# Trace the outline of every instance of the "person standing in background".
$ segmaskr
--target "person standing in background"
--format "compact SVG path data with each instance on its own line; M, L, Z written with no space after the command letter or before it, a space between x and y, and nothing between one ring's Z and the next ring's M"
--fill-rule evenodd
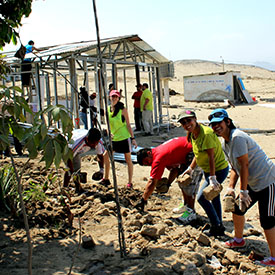
M143 85L143 92L140 101L140 106L142 114L142 121L144 128L145 132L144 136L149 136L153 135L153 99L151 91L148 89L148 85L149 84L145 83Z
M85 87L80 87L80 100L79 105L80 107L79 116L84 125L84 128L87 129L88 129L87 112L88 107L89 109L89 99L88 94ZM91 129L93 127L92 125Z
M136 127L135 131L141 131L143 127L142 122L142 115L140 107L140 100L143 92L142 90L142 86L143 85L139 84L137 86L136 84L137 90L134 94L133 93L132 99L134 99L134 111L135 127Z
M24 59L21 64L21 72L22 72L21 76L22 86L25 87L29 87L30 85L31 72L32 68L32 63L31 58L24 58ZM39 51L40 50L35 47L34 46L34 41L30 40L26 46L25 45L26 51L25 55L26 54L33 52L33 50Z
M124 104L120 102L120 93L116 90L112 90L110 94L110 100L111 104L108 108L108 113L112 138L113 151L119 153L123 153L127 164L128 170L128 179L127 188L132 188L133 186L132 180L133 176L133 165L131 157L132 144L136 149L137 145L131 128L127 110L124 106Z

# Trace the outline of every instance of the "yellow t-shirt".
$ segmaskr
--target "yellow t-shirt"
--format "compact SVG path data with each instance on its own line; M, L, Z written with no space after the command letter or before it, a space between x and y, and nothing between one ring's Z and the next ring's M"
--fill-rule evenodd
M128 130L127 125L125 119L123 122L122 119L122 110L120 109L118 113L115 117L111 116L113 115L113 111L112 113L109 105L108 110L109 120L111 132L113 136L112 140L115 141L121 141L127 139L131 136Z
M147 89L143 91L140 101L140 107L141 111L143 111L143 107L146 99L149 99L149 101L147 105L146 106L146 110L153 111L153 97L151 91L148 89Z
M191 140L194 154L196 158L197 164L202 168L204 172L208 173L210 172L210 168L209 164L208 155L206 151L208 149L214 148L215 171L218 171L226 168L228 165L227 161L225 159L224 152L223 152L221 144L218 138L211 128L206 126L200 125L200 131L199 135L197 139L193 139L193 137L191 134Z

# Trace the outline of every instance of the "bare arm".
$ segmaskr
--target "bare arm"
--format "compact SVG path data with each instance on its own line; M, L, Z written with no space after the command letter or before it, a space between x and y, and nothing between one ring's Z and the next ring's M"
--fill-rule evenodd
M190 165L190 169L191 167L193 171L195 169L197 165L196 158L194 157Z
M140 99L140 96L135 95L135 92L132 97L132 99L136 99L136 100Z
M232 168L231 170L230 177L229 186L227 187L234 189L237 183L239 177L236 171Z
M41 51L39 49L33 46L32 49L32 50L39 51Z
M137 145L135 139L134 140L134 135L132 129L130 125L130 122L127 110L125 107L122 111L122 114L125 118L126 123L127 127L128 130L130 134L132 139L132 143L135 147L136 149Z
M149 100L150 99L146 98L143 106L143 110L146 110L146 107L149 102Z
M143 199L147 201L150 196L153 192L157 184L158 180L156 179L149 179L146 185L145 190L142 197L143 197Z
M248 154L246 154L242 156L238 158L237 157L238 162L240 165L241 166L240 171L240 189L243 190L247 190L248 180L249 173L248 170L249 161L248 160Z

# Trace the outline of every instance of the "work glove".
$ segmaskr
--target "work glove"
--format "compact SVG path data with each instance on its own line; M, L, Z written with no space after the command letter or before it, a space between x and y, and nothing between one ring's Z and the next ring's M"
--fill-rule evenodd
M235 196L236 197L234 188L228 187L227 186L226 192L223 197L224 198L230 196L234 198L235 200Z
M140 201L141 202L139 202L133 207L136 208L138 211L143 212L144 212L144 208L147 203L147 201L142 198Z
M220 184L217 180L215 175L213 176L209 176L209 181L210 185L215 189L213 190L218 189L219 189Z
M248 208L250 204L252 201L251 197L249 195L248 190L242 190L240 191L239 200L239 207L242 212L244 212L246 208Z
M233 189L234 188L228 187L226 192L224 196L224 197L229 196L231 196L235 198L235 190Z
M188 168L183 172L182 176L186 175L184 174L189 174L191 178L192 176L193 170L189 165Z

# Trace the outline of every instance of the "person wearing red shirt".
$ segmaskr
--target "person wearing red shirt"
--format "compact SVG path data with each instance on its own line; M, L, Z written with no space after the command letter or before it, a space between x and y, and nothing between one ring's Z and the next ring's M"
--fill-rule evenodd
M142 122L142 113L140 109L140 99L142 95L143 91L142 89L142 85L141 84L137 84L139 85L136 85L137 89L137 91L133 93L132 99L134 99L134 111L135 127L136 127L135 131L141 131L143 127Z
M138 151L137 156L137 160L140 165L151 166L150 178L147 183L140 203L135 206L142 211L143 211L149 197L153 192L158 182L161 178L166 167L170 172L168 178L168 186L172 183L176 177L183 173L191 162L193 157L192 146L186 137L177 137L162 144L155 148L145 148ZM183 196L183 205L173 210L174 213L182 214L183 215L178 219L183 222L189 222L197 217L194 210L195 196L199 186L199 183L202 177L202 173L201 169L194 169L194 173L191 177L193 181L186 187L180 186Z

